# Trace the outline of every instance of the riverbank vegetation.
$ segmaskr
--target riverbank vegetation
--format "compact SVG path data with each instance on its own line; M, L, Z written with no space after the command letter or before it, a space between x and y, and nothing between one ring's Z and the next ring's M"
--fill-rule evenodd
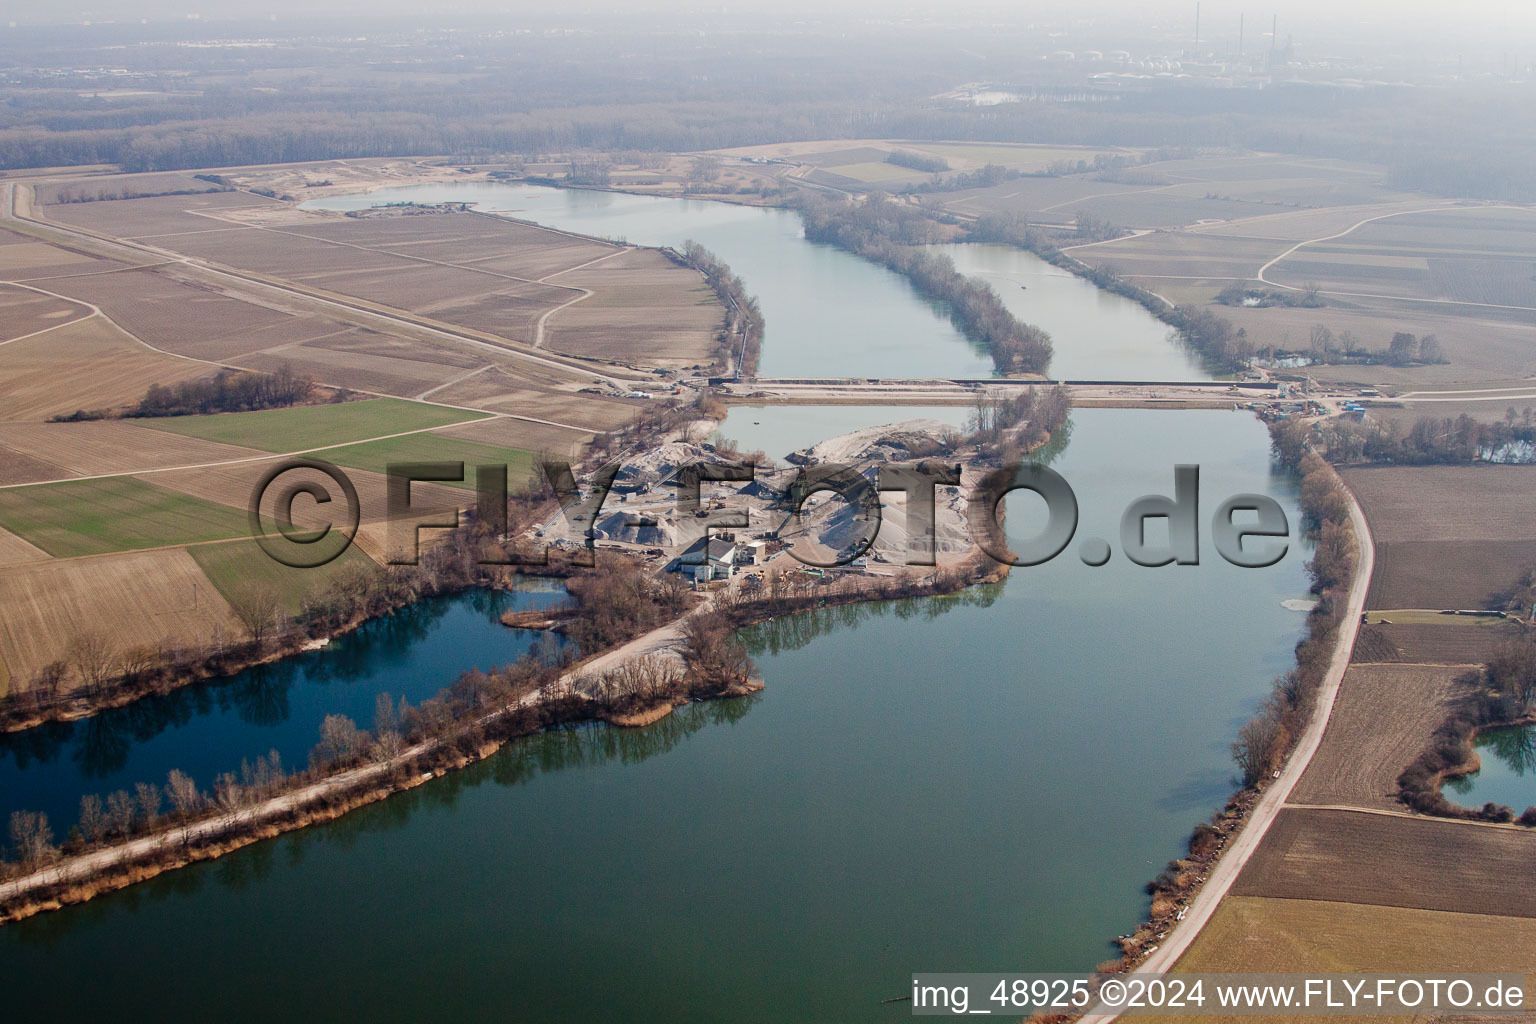
M1405 432L1399 421L1331 419L1319 426L1319 441L1331 461L1343 464L1366 463L1389 465L1450 465L1482 463L1526 463L1536 461L1536 427L1529 409L1522 417L1510 407L1502 420L1482 421L1465 414L1454 417L1418 417Z
M1305 637L1296 647L1296 667L1277 680L1260 712L1241 727L1232 750L1244 787L1254 787L1277 771L1313 713L1315 701L1332 660L1359 553L1350 523L1350 500L1336 473L1322 457L1309 449L1306 424L1289 420L1272 425L1273 446L1278 462L1300 476L1300 500L1304 528L1317 544L1306 569L1318 602L1308 614Z
M720 364L729 369L732 376L752 376L756 371L764 329L764 318L757 298L747 292L746 283L712 252L695 241L684 242L682 256L689 265L700 271L727 311L725 324L717 340Z
M966 336L987 349L999 373L1045 374L1053 350L1048 332L1015 319L991 287L959 273L950 258L924 251L921 246L946 239L955 232L919 208L892 202L878 193L859 203L806 193L794 200L808 240L837 246L901 274L927 299L946 304L953 322Z
M1447 799L1441 790L1446 781L1478 771L1477 735L1494 728L1527 726L1536 723L1536 640L1523 635L1501 643L1483 665L1458 678L1449 714L1433 733L1421 754L1398 775L1398 799L1412 810L1440 817L1507 823L1518 820L1519 824L1536 827L1536 806L1527 807L1517 819L1513 808L1488 801L1480 808L1461 807Z
M1123 956L1099 966L1104 971L1126 970L1155 947L1176 924L1232 838L1242 828L1264 788L1283 765L1316 709L1316 700L1337 651L1340 628L1357 567L1358 552L1350 521L1350 498L1329 463L1311 449L1306 424L1284 421L1270 426L1275 460L1301 478L1300 502L1306 530L1318 543L1307 570L1318 602L1308 615L1304 635L1295 648L1295 667L1275 680L1259 712L1241 726L1231 748L1242 786L1220 811L1195 827L1188 841L1186 856L1172 861L1145 886L1151 900L1147 921L1118 940Z

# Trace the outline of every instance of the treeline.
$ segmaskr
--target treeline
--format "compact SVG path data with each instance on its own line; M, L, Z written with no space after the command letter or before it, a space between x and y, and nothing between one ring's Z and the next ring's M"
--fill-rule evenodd
M81 796L79 816L60 845L55 845L52 824L45 813L14 811L9 822L9 863L0 862L0 877L13 877L47 867L62 857L91 852L147 835L178 833L181 848L192 843L193 831L213 824L218 840L258 833L272 823L239 818L264 802L324 781L334 773L369 763L394 768L385 783L400 788L408 779L479 756L487 743L533 732L587 714L584 703L568 693L557 693L547 702L529 702L528 698L558 680L569 660L558 654L551 658L541 648L511 664L488 672L470 671L418 707L378 694L373 731L361 729L348 716L326 715L306 768L288 772L277 751L241 763L239 770L221 773L206 791L183 771L171 769L164 787L141 781L133 789ZM403 755L431 739L439 742L408 760ZM173 846L162 852L173 860L181 853Z
M1319 442L1330 461L1341 463L1364 462L1397 465L1469 464L1481 462L1504 463L1526 463L1536 461L1536 430L1530 410L1519 416L1511 406L1501 421L1479 421L1464 413L1456 417L1419 417L1405 431L1398 420L1356 422L1344 419L1329 420L1319 425Z
M726 309L726 324L718 339L720 351L719 358L722 366L734 366L736 375L752 375L756 371L764 328L764 319L758 299L747 292L745 282L714 254L694 240L684 242L682 255L689 264L701 272ZM739 352L736 343L737 337L740 341Z
M634 659L574 686L563 680L575 662L576 646L555 649L539 641L518 661L489 671L471 670L418 706L379 693L371 731L340 713L325 716L305 769L287 772L277 750L219 775L205 792L183 771L171 770L164 787L142 781L131 790L82 795L78 820L58 846L47 814L15 811L8 824L9 862L0 861L0 878L27 874L71 856L176 828L185 847L194 824L221 823L221 835L235 832L238 817L268 800L326 780L342 771L373 763L391 771L390 784L397 788L421 774L484 756L489 746L561 723L621 716L688 699L709 699L747 692L753 665L730 614L715 609L685 618L682 662L655 655ZM635 583L640 571L633 561L617 557L571 579L570 587L581 603L578 620L592 620L603 634L583 637L595 645L586 654L606 649L680 614L686 601L673 601L665 614L640 610L635 599L646 597ZM253 833L264 824L250 820L244 828Z
M1305 356L1314 364L1388 365L1398 367L1447 364L1449 360L1435 335L1418 336L1406 331L1395 331L1386 347L1379 349L1370 349L1351 331L1345 330L1336 334L1325 324L1317 324L1311 329L1308 348L1303 352L1291 353ZM1266 347L1259 354L1279 357L1289 353ZM1316 303L1307 303L1305 296L1290 304L1299 306L1322 305L1320 298Z
M200 642L164 641L120 650L87 624L74 631L61 657L45 665L28 683L0 700L0 721L26 721L82 698L87 704L122 703L147 694L164 694L190 681L227 675L254 663L298 652L310 640L331 636L428 597L457 592L470 586L505 583L498 566L479 564L494 542L476 522L449 533L443 541L423 550L417 565L376 566L358 563L335 572L326 586L306 596L297 614L287 615L275 590L252 584L227 598L241 632L232 634L219 629Z
M903 185L897 191L901 194L924 194L986 188L1026 176L1025 172L1012 169L1000 165L988 163L979 169Z
M1317 547L1307 569L1317 604L1307 617L1306 634L1296 647L1296 666L1276 680L1259 713L1241 727L1231 750L1244 786L1254 788L1278 770L1312 715L1318 694L1332 659L1357 562L1356 543L1350 525L1349 498L1325 459L1310 450L1307 425L1287 419L1271 426L1272 446L1278 462L1301 476L1300 501L1307 531L1316 538Z
M890 164L919 171L937 173L948 171L950 167L947 161L939 157L905 150L896 150L886 155L886 162Z
M1011 396L980 393L972 413L969 441L977 446L982 459L1004 465L1018 464L1029 453L1054 436L1066 426L1072 409L1071 393L1064 385L1046 387L1028 387Z
M1124 181L1135 176L1126 173L1125 169L1144 161L1176 158L1177 154L1166 151L1149 151L1142 159L1098 153L1093 160L1055 160L1044 169L1026 171L989 163L974 171L962 172L902 186L897 191L902 194L923 194L987 188L1022 178L1051 178L1093 173L1097 180ZM1167 184L1160 180L1148 184ZM1133 184L1144 183L1139 181L1126 181Z
M51 417L50 422L73 422L111 418L148 418L245 411L287 407L303 402L311 396L315 386L312 380L295 372L287 363L273 373L227 369L221 370L211 377L184 381L168 387L154 383L136 404L118 413L105 409L76 411ZM338 391L332 399L340 402L346 396Z
M944 239L945 227L921 210L874 195L861 204L817 195L804 195L795 200L809 241L835 245L901 273L927 299L946 303L952 320L970 339L986 347L999 373L1045 373L1053 352L1049 333L1021 322L1011 314L991 287L960 274L949 258L924 251L919 246Z
M1122 237L1130 233L1129 229L1084 211L1077 211L1074 220L1074 238L1081 242L1102 242Z
M1473 762L1476 736L1484 729L1531 724L1536 695L1536 642L1526 636L1502 642L1485 664L1457 680L1458 692L1450 713L1432 735L1426 749L1398 776L1398 798L1414 811L1444 817L1501 822L1517 821L1523 825L1536 828L1536 806L1529 806L1518 818L1510 807L1487 801L1481 808L1465 808L1452 803L1441 793L1444 780L1466 774Z

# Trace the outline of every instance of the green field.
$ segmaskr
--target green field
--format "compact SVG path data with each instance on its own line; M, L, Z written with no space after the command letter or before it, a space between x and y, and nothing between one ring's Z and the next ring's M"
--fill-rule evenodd
M475 483L475 466L483 464L507 464L509 486L516 491L520 483L533 473L533 454L525 450L494 445L432 433L422 433L328 449L314 455L345 467L385 473L389 463L424 462L465 462L465 480L458 483L446 481L449 485L472 489Z
M207 541L249 535L246 515L239 510L162 488L126 476L3 489L0 493L0 525L57 558Z
M139 419L134 424L212 441L276 452L295 452L373 437L485 418L485 414L400 399L384 398L324 405L234 413Z
M187 550L219 592L234 605L240 595L258 589L270 589L279 594L285 614L294 615L301 611L304 597L322 591L337 574L356 566L373 567L373 561L354 544L346 549L341 556L323 566L304 569L289 567L271 558L253 541L195 545Z

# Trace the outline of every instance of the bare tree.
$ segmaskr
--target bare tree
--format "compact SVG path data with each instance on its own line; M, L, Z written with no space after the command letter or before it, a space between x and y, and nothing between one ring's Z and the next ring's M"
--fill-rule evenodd
M1239 729L1238 738L1232 745L1233 756L1241 773L1244 786L1253 786L1270 772L1279 752L1280 726L1270 715L1251 719Z
M58 850L53 844L53 834L46 814L38 812L16 811L11 816L9 823L9 836L11 848L16 858L26 869L35 870L53 861L58 856Z
M89 691L97 691L112 674L113 660L111 647L107 639L98 633L86 631L74 634L66 649L67 659L78 675L83 686Z
M254 644L260 645L280 621L282 610L281 598L275 590L269 587L254 587L238 591L229 601L231 608Z
M191 777L178 769L174 769L169 772L166 790L174 815L182 827L182 841L184 846L188 842L187 822L201 809L205 802L205 797L198 789Z
M88 794L81 797L78 823L82 834L88 842L98 842L107 834L109 824L100 795Z
M315 751L323 764L331 765L351 758L363 749L367 734L359 730L351 718L338 714L329 714L323 720L320 732L321 740Z
M205 797L198 789L194 781L190 776L178 769L174 769L169 772L166 793L174 813L178 819L184 821L199 810L205 802Z
M119 790L108 795L106 803L106 816L110 831L128 836L133 830L135 818L135 808L132 796L127 791Z
M719 156L713 155L701 155L693 159L691 163L688 180L694 182L711 182L717 180L722 170L723 162Z
M46 699L51 699L56 697L68 672L68 663L63 660L56 660L44 666L33 679L30 689L40 697Z
M157 785L141 782L136 785L135 794L136 814L141 827L149 827L159 816L163 795L161 790Z

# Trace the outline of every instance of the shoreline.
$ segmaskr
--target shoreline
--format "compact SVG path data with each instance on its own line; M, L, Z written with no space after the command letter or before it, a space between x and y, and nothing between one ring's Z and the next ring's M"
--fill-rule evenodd
M667 698L637 711L613 715L575 689L575 683L631 656L644 656L659 639L677 638L681 621L713 603L705 602L672 621L568 667L555 684L457 726L455 731L492 729L512 721L505 735L487 737L469 754L456 748L453 732L423 740L387 761L348 767L232 813L217 808L202 817L62 859L0 884L0 926L44 912L80 903L197 862L214 859L260 841L326 821L490 757L510 742L561 724L604 722L615 728L642 728L669 716L679 705L702 699L732 699L761 691L765 686L758 678L732 684L708 698ZM872 603L916 597L935 598L1006 577L1008 568L979 551L963 561L915 578L912 592L872 597L858 589L806 599L802 608L737 607L748 614L733 617L734 628L835 604ZM947 577L959 585L942 591L936 584ZM519 720L523 714L536 716L532 727ZM555 716L545 723L538 717L551 712Z
M1207 924L1268 831L1319 748L1350 661L1374 566L1375 548L1361 505L1331 464L1326 469L1348 497L1349 523L1357 545L1357 556L1348 585L1346 605L1339 621L1331 655L1314 705L1303 730L1285 756L1277 777L1262 787L1242 789L1233 795L1221 813L1227 828L1216 828L1223 835L1203 865L1208 872L1193 885L1176 916L1159 918L1151 916L1131 935L1154 934L1156 944L1127 957L1113 973L1152 974L1171 972ZM1121 1014L1117 1011L1084 1014L1076 1019L1085 1024L1108 1024Z

